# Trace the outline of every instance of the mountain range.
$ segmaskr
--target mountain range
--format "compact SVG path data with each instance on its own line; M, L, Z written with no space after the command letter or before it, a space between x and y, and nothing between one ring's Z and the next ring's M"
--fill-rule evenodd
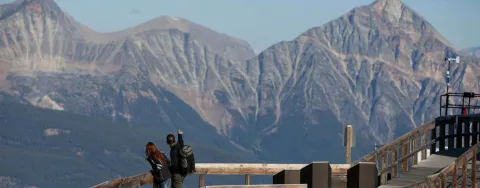
M163 151L168 151L165 143L163 134L157 130L146 128L138 129L125 123L113 122L106 119L97 118L65 112L33 107L27 104L18 103L15 99L6 95L0 95L0 131L0 157L1 161L0 176L0 187L24 187L28 185L39 187L88 187L112 178L128 176L143 173L149 168L143 155L144 150L143 146L149 141L153 141ZM245 161L260 162L252 155L223 143L228 143L225 138L195 138L189 137L190 145L194 148L197 155L197 160L210 162L217 161L241 162ZM211 178L207 180L225 183L239 181L233 177ZM185 185L192 188L199 180L195 177L188 177Z
M79 23L57 6L53 0L24 0L0 6L0 89L10 99L33 106L106 120L138 130L156 130L160 136L181 129L185 132L187 141L223 151L239 152L248 157L247 161L266 161L270 163L306 163L316 160L327 160L333 163L343 163L343 126L353 124L356 136L356 146L353 150L353 158L372 152L374 143L385 143L438 116L440 95L445 92L444 73L447 66L442 60L446 57L453 57L460 53L421 16L398 0L378 0L368 5L358 7L323 25L309 29L291 41L283 41L273 45L256 55L247 42L219 33L181 18L161 17L135 27L112 33L98 33ZM480 92L480 63L474 56L465 56L460 64L451 65L453 90ZM18 178L30 185L38 185L41 180L28 180L7 171L4 176ZM230 162L205 156L205 162ZM9 144L19 152L24 148ZM107 173L93 163L92 168ZM107 172L112 177L120 173ZM43 186L55 185L44 182Z

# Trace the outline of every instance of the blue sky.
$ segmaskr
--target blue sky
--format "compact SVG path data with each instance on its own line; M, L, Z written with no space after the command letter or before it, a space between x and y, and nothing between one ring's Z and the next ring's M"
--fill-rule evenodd
M371 3L374 0L56 0L60 7L80 22L97 31L104 32L110 32L128 28L157 17L164 16L181 17L208 27L216 31L245 40L250 43L256 51L260 51L280 41L291 40L309 28L322 25L342 15L355 7ZM480 46L480 0L403 0L403 2L426 18L431 23L453 44L460 49L473 46Z

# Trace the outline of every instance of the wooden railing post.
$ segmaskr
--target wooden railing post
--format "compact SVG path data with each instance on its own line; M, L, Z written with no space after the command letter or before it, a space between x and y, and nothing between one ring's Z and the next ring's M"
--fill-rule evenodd
M476 187L476 165L477 159L476 161L477 155L477 149L475 149L473 153L474 153L474 155L471 161L471 187Z
M398 149L396 146L395 149L391 151L392 153L392 178L397 177L398 169L398 157L397 152L398 154Z
M439 136L439 151L444 151L445 149L445 141L446 137L445 139L446 134L445 129L446 124L442 122L439 122L440 129Z
M437 121L435 121L435 127L431 129L433 130L430 131L430 140L435 142L434 144L433 142L430 146L430 155L434 154L435 152L436 154L436 143L435 139L436 140L437 133L436 133L438 123L437 125Z
M412 152L413 152L417 150L418 146L418 137L415 137L412 141L411 153ZM413 156L412 154L412 165L417 165L418 161L418 155L416 151Z
M468 177L467 170L467 161L469 160L465 159L463 162L462 167L462 188L466 188L467 182L467 175Z
M421 145L424 146L427 144L427 135L425 134L424 133L421 137ZM426 146L423 150L422 148L421 155L421 159L424 160L427 158L427 148Z
M441 178L441 188L446 188L447 180L446 179L446 175L442 175Z
M199 177L199 188L201 188L205 187L204 180L204 174L200 174Z
M402 171L408 171L408 158L404 158L409 154L408 151L408 147L409 143L407 142L402 145Z
M384 172L383 171L387 169L388 169L388 164L387 166L388 158L388 152L384 154L381 158L381 170L383 173L381 174L381 178L380 185L386 184L387 180L387 177L388 171Z
M453 170L452 177L452 186L455 188L457 187L457 168L456 166Z
M250 185L250 176L251 175L247 174L245 176L245 185Z

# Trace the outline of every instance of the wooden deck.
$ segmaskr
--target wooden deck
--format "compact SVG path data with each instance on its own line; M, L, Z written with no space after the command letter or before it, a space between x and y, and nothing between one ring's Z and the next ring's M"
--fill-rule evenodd
M420 161L417 165L413 166L406 172L401 173L397 178L393 178L384 185L380 186L380 188L395 188L404 187L420 182L424 181L427 176L432 175L438 172L448 165L452 163L469 148L461 148L447 151L442 151L435 154L429 156L426 160ZM452 181L450 177L447 184L451 184ZM477 179L480 179L480 173L477 173ZM459 172L459 179L461 175ZM478 161L477 164L480 164ZM467 165L468 167L471 165ZM461 172L461 170L458 171Z

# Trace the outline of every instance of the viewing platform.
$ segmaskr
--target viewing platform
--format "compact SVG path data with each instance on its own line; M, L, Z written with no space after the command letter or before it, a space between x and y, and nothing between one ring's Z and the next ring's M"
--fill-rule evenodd
M480 177L480 173L477 173L477 157L480 150L479 134L480 128L480 114L474 115L455 115L439 117L432 121L416 128L402 136L381 147L377 150L350 164L330 164L326 162L313 162L309 164L247 164L225 163L197 163L196 167L199 178L198 187L217 188L238 188L242 187L257 188L331 188L356 188L379 187L383 188L412 187L418 188L441 187L478 187L477 181ZM109 181L93 186L92 188L132 187L137 188L144 184L153 184L153 177L148 172L143 174ZM205 175L240 175L245 175L245 185L219 185L205 186L204 179ZM266 185L250 185L250 179L251 175L272 175L272 184Z

